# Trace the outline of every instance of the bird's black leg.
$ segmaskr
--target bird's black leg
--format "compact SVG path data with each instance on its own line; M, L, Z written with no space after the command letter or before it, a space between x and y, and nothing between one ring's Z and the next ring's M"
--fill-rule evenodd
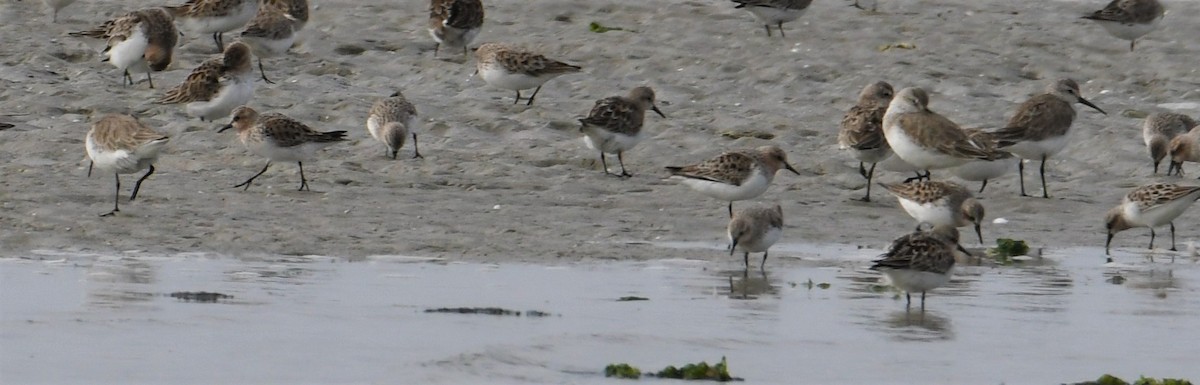
M764 27L767 33L768 37L771 37L772 35L771 31L770 26L765 24Z
M978 193L982 193L986 187L988 180L986 179L982 181L982 183L981 187L978 192Z
M760 270L765 272L765 263L768 257L768 252L764 252L764 255L762 260L760 264Z
M515 105L518 104L521 98L520 92L518 89L516 92L516 99L515 99L513 104Z
M622 172L619 176L624 177L632 177L632 174L628 173L625 168L623 164L623 152L618 152L618 158L620 166L621 166Z
M1169 249L1172 251L1178 251L1176 247L1175 234L1175 227L1173 223L1174 222L1170 222L1170 229L1171 233L1172 247Z
M1045 169L1046 158L1047 157L1043 156L1042 161L1040 167L1041 180L1043 189L1043 198L1049 198L1048 194L1048 190L1046 186Z
M114 216L119 210L119 195L120 183L119 174L114 173L116 185L115 184L114 201L114 209L107 213L99 215L102 217Z
M1150 229L1151 233L1151 238L1150 242L1149 249L1153 249L1154 240L1156 235L1154 230L1152 226Z
M307 189L310 191L312 190L308 187L306 178L304 174L302 162L298 162L299 169L302 182L299 190L297 191L303 191Z
M537 94L540 90L541 86L538 86L530 97L526 105L528 106L532 105Z
M252 181L267 171L267 170L272 163L268 162L261 171L242 183L234 186L235 188L244 186L244 191L248 190L250 186Z
M744 259L745 269L747 272L749 268L748 265L748 260L749 252L745 252L744 255Z
M1019 168L1020 193L1020 196L1027 196L1024 186L1024 160L1020 160L1018 164Z
M870 195L873 176L873 173L877 164L873 163L869 171L866 171L864 174L867 180L866 189L866 195L860 201L866 202L870 202ZM862 164L860 161L860 169L862 168Z
M779 22L777 25L781 35L781 37L786 37L782 26L782 22Z
M732 210L732 201L730 201L728 206L728 210L730 218L732 218L733 215Z
M419 151L418 141L416 132L412 133L414 149L414 154L413 158L423 158Z
M258 60L258 65L260 69L261 78L267 83L272 84L277 84L266 77L264 68L260 57Z
M223 52L223 41L222 36L220 32L214 32L213 35L214 41L217 47L217 52L219 53Z
M150 175L154 173L155 169L152 164L150 165L147 173L140 178L136 183L131 195L130 201L135 200L140 189L140 186L144 180L146 180Z

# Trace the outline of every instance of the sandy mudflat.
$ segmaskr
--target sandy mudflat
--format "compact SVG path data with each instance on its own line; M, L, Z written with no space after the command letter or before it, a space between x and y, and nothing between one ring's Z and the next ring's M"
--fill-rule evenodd
M11 255L36 250L319 254L350 257L397 254L476 260L528 260L691 257L722 258L722 253L646 246L645 241L722 241L727 220L724 205L664 178L662 167L698 161L726 150L762 145L763 139L723 139L721 131L752 129L773 133L803 175L781 174L761 200L782 202L786 219L785 242L844 243L878 248L914 226L895 201L877 189L873 203L854 202L864 184L853 161L835 147L837 123L862 85L882 78L899 87L920 86L932 91L932 108L967 127L1001 127L1017 104L1060 75L1079 79L1084 95L1111 114L1081 109L1072 144L1049 167L1052 200L1018 197L1015 174L994 182L982 196L990 218L1003 217L1010 223L985 227L986 237L1019 237L1039 246L1103 245L1102 216L1130 187L1166 177L1152 177L1134 111L1174 110L1200 116L1200 23L1186 15L1200 15L1200 2L1171 0L1163 27L1140 42L1137 52L1078 16L1102 6L1105 1L882 1L881 15L858 11L839 0L817 0L803 20L787 25L787 38L768 38L750 14L720 0L488 1L484 34L477 40L518 43L585 68L585 72L548 82L535 106L512 105L512 94L469 79L474 64L433 59L425 1L318 0L296 53L265 63L278 85L259 84L252 107L284 113L322 130L349 130L351 141L324 150L319 161L305 165L313 192L296 192L299 182L295 164L277 164L247 192L231 187L258 171L266 160L249 154L231 133L187 117L180 106L151 103L214 50L210 37L187 31L171 70L153 75L158 89L121 86L119 72L100 60L96 42L64 36L124 11L129 2L84 0L62 10L60 24L49 24L49 13L38 1L0 2L0 120L17 126L0 132L0 253ZM90 121L110 112L131 112L171 136L171 145L135 203L124 203L118 218L98 218L111 206L112 176L87 177L83 141ZM669 119L647 116L650 138L625 156L634 178L623 180L601 175L595 154L582 144L576 120L597 100L642 84L653 86ZM372 101L402 89L428 122L420 142L425 159L392 161L363 128ZM1200 236L1196 210L1176 222L1182 242ZM1145 246L1145 229L1119 235L1116 244L1129 250ZM589 33L590 21L638 31ZM917 48L879 51L878 46L905 42ZM896 181L909 175L882 172L879 181ZM125 176L122 193L126 198L136 176Z

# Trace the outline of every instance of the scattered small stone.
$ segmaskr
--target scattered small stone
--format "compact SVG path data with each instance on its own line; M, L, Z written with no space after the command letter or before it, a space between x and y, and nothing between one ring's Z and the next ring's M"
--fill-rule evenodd
M621 297L616 301L648 301L649 299L645 297L631 296L623 296L625 297Z
M214 292L176 292L170 293L170 297L190 302L195 302L214 303L220 300L233 298L233 296Z
M362 54L366 50L365 48L353 45L341 45L335 48L334 52L341 55L345 55L356 56Z
M723 137L734 139L738 139L746 137L750 137L767 140L771 140L775 138L774 134L769 132L753 130L738 130L725 131L720 134Z

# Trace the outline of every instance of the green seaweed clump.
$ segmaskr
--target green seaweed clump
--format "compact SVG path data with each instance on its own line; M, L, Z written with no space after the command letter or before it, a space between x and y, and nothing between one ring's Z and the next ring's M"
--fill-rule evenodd
M636 32L634 31L625 29L617 27L608 27L604 26L597 22L591 22L589 25L589 31L596 33L603 33L611 31L623 31Z
M1183 379L1173 379L1167 378L1159 379L1144 377L1144 376L1131 384L1133 385L1192 385L1190 381ZM1131 385L1129 382L1109 374L1105 374L1096 380L1074 384L1075 385Z
M1012 257L1016 256L1027 255L1030 249L1026 242L1021 240L1016 240L1005 238L997 239L997 246L986 250L987 256L1007 262Z
M622 379L638 379L641 375L641 371L637 368L625 363L621 363L619 364L611 364L605 367L605 377L616 377Z
M680 368L673 366L669 366L658 372L655 377L689 380L712 380L722 382L732 381L734 378L729 375L726 358L723 356L721 362L711 366L703 361L697 364L688 364Z

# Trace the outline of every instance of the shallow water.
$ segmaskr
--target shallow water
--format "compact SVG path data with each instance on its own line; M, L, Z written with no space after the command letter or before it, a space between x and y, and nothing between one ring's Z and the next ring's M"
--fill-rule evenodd
M740 258L709 261L591 262L555 266L470 264L381 256L357 262L321 257L234 259L211 255L146 256L133 252L117 256L67 255L43 252L21 259L0 260L0 383L603 383L602 367L623 361L648 370L727 356L732 374L753 383L1056 383L1091 380L1106 372L1131 378L1143 375L1200 378L1197 282L1200 272L1196 260L1117 254L1120 263L1103 265L1102 249L1049 250L1044 258L1015 266L960 266L950 286L929 293L926 312L906 312L902 296L877 287L879 276L865 268L879 251L837 246L781 245L769 261L766 277L756 269L743 276ZM546 311L549 318L425 313L426 308L463 306ZM234 296L216 303L185 302L168 296L175 291L214 291ZM720 252L717 245L663 245L696 248L698 258ZM646 296L650 301L617 302L623 296Z

